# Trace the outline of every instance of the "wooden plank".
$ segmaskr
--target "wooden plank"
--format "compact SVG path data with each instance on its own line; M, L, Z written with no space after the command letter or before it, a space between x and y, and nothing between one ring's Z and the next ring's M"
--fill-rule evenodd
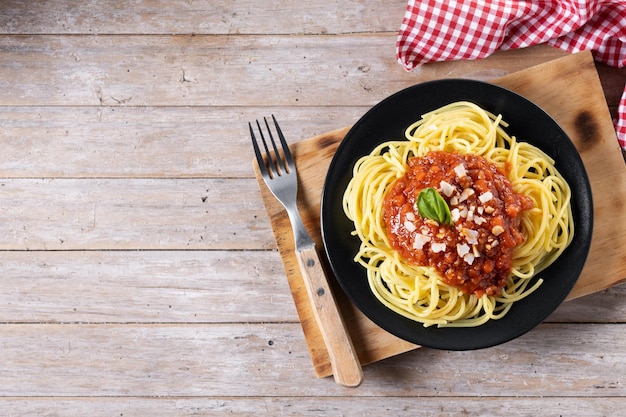
M100 250L173 249L187 250L208 249L271 249L276 248L255 179L105 179L0 179L1 198L0 203L0 230L4 231L0 236L0 250Z
M618 323L626 323L626 284L620 284L605 290L569 301L560 305L556 311L551 316L547 318L546 322L568 322L591 323L613 322Z
M0 281L0 323L188 323L275 322L298 322L298 317L280 259L278 251L16 251L0 252L2 267ZM563 304L547 321L561 322L626 323L626 283L599 293ZM245 303L235 302L244 295Z
M248 417L252 415L273 416L323 417L340 412L343 417L356 417L382 415L404 416L413 415L418 407L420 417L437 417L467 414L472 415L521 417L532 416L572 416L601 417L614 415L615 411L626 407L626 399L620 397L606 398L580 398L567 396L546 398L510 397L488 397L412 396L404 397L392 396L384 398L375 397L319 397L194 397L172 398L127 397L112 398L12 398L0 399L0 412L4 415L62 415L66 417L108 417L112 416L139 417L153 415L164 417L180 417L204 415L225 414L235 417Z
M477 61L436 63L408 73L396 62L394 50L396 33L323 36L274 35L270 36L53 36L5 36L0 38L0 106L56 106L79 105L106 106L263 106L296 106L326 105L333 106L372 105L394 92L417 82L446 77L461 77L483 79L501 76L565 55L563 51L543 45L531 48L496 53L492 57Z
M626 369L622 351L626 338L622 325L543 324L531 333L502 346L476 351L456 352L421 349L365 367L365 380L358 390L338 387L331 378L317 379L311 369L301 329L298 323L270 324L229 323L225 324L182 324L162 325L116 324L94 325L49 323L41 325L29 324L2 324L0 397L22 396L26 393L32 397L214 397L335 397L354 396L363 397L480 396L513 397L522 394L526 397L625 397L626 391L623 382Z
M5 323L163 323L298 322L298 318L278 252L274 251L203 251L1 251L2 270L0 281L0 322ZM565 303L549 318L547 322L626 323L626 283L592 295ZM243 294L246 300L244 304L236 302Z
M239 0L235 3L227 0L195 0L191 2L183 0L151 0L133 1L131 10L115 0L54 2L54 7L49 3L24 0L3 0L0 21L0 34L116 34L225 34L234 35L257 34L328 34L389 31L398 32L407 0L396 0L384 2L364 2L356 0L346 0L339 3L322 0L312 0L305 3L285 0L277 0L262 3L252 0Z
M611 111L612 117L616 118L616 112L617 106L625 87L626 89L626 68L619 69L605 65L600 63L596 63L596 67L601 81L607 102Z
M0 156L0 178L120 178L224 178L243 177L252 178L254 174L249 162L253 155L247 123L271 114L276 114L291 143L353 123L368 109L363 106L337 107L318 106L297 108L283 107L103 107L97 106L75 107L11 107L0 107L0 141L2 145Z
M277 251L206 251L86 251L0 252L2 267L0 278L0 322L5 323L219 323L244 322L297 322L298 318ZM245 298L245 303L233 302Z
M249 162L253 155L246 123L275 113L290 144L345 126L350 126L370 108L365 106L317 107L174 107L0 107L0 141L2 148L0 155L0 178L251 178L254 174Z

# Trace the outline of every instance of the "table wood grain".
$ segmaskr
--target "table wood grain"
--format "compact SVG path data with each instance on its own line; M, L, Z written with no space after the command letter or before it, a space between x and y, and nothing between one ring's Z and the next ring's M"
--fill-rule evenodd
M246 122L274 112L291 143L353 124L368 108L395 91L425 80L455 77L488 80L564 56L565 52L544 45L496 54L484 60L428 64L408 74L395 60L395 42L406 0L385 2L358 0L267 1L171 0L38 2L11 0L0 2L0 356L0 415L99 416L283 415L304 416L418 415L423 416L484 415L617 416L626 405L626 284L565 303L540 326L515 341L480 351L454 352L420 349L366 366L364 383L357 389L339 387L331 378L316 378L254 172ZM610 112L614 116L626 79L626 71L597 65Z

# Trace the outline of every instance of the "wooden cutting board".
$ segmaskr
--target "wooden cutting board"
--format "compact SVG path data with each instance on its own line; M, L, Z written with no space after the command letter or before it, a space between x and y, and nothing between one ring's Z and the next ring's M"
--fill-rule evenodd
M612 122L592 56L588 51L571 55L491 81L519 93L537 104L550 114L568 134L580 153L590 179L594 202L594 231L589 255L581 276L567 299L571 299L602 290L626 280L626 257L623 250L626 245L626 168L616 138ZM265 186L254 163L263 198L273 229L316 373L320 377L332 375L327 352L315 321L294 253L293 233L286 212ZM305 225L319 248L323 248L320 234L319 217L321 193L328 166L339 143L348 131L347 127L298 142L291 147L298 170L299 180L299 206ZM374 324L349 302L332 275L329 274L340 307L362 364L371 363L419 347L395 337Z

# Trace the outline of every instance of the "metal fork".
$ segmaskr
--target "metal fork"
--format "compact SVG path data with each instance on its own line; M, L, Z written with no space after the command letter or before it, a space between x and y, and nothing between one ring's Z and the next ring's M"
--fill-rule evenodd
M313 241L304 226L297 208L297 177L295 164L283 134L274 116L271 115L276 133L280 141L280 150L266 117L264 122L267 139L260 122L256 119L256 127L261 141L257 140L252 123L249 123L250 134L259 168L266 185L286 209L293 228L296 254L314 314L328 352L334 378L338 384L350 387L356 387L362 382L363 376L361 365L345 325L321 263ZM262 143L265 159L258 143Z

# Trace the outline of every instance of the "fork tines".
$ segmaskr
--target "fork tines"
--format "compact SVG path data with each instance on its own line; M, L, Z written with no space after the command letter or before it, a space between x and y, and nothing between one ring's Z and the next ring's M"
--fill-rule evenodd
M294 165L293 159L283 134L273 114L272 119L274 123L275 129L281 144L283 157L277 146L275 139L266 117L263 118L271 148L269 146L260 123L256 120L257 128L267 157L267 161L263 158L251 123L249 123L249 127L255 153L258 164L261 171L262 175L272 179L292 172Z

